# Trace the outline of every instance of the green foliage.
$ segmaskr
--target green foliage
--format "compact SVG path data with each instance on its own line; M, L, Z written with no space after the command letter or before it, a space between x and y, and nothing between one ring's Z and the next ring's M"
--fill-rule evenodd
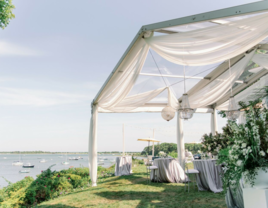
M254 185L254 181L257 173L258 167L265 170L268 166L268 113L267 109L263 108L259 108L255 105L260 102L260 100L256 100L250 102L246 104L242 102L239 103L242 109L244 109L246 117L246 124L238 124L234 122L229 123L231 130L232 130L229 139L233 143L225 149L220 152L219 157L219 163L224 163L226 166L224 173L223 180L225 190L230 186L237 187L242 175L244 176L246 181L247 181L252 185Z
M84 189L84 188L89 186L89 169L84 167L76 168L70 168L66 170L56 171L52 171L50 166L47 170L43 171L39 174L35 180L31 177L26 177L22 180L15 183L11 183L6 187L0 190L0 207L29 207L48 200L70 192L74 191L78 188ZM115 168L113 166L108 169L101 167L98 168L98 178L112 176L111 170Z
M177 144L173 143L163 143L159 144L155 144L154 147L155 150L154 155L159 155L159 152L162 151L168 154L170 154L172 152L177 152ZM191 143L185 143L185 149L187 149L193 153L193 154L197 153L197 151L201 149L201 144ZM141 153L141 155L147 155L148 153L148 146L144 148L144 149ZM153 145L149 146L149 155L152 155L152 146Z
M169 155L170 156L174 158L177 158L178 157L178 153L174 151L172 152L170 152Z
M12 10L16 7L12 4L12 0L0 0L0 27L3 29L8 25L11 19L15 18L15 16L12 12Z

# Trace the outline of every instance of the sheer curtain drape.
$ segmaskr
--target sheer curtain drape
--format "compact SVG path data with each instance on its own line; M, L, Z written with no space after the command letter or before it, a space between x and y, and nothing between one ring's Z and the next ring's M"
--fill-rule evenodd
M268 36L268 13L259 15L241 20L235 21L225 24L210 27L193 31L172 34L168 35L156 36L145 39L148 45L157 53L162 57L171 62L182 65L196 66L212 64L224 61L232 58L242 53L255 46Z

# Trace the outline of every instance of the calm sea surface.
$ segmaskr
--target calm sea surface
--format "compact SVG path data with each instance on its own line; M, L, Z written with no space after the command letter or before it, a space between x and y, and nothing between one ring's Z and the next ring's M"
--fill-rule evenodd
M88 155L82 155L74 154L76 155L68 154L67 157L68 165L63 165L62 162L66 161L66 155L54 154L28 154L24 155L12 154L0 154L0 188L7 186L8 184L2 177L6 178L7 180L12 182L16 182L22 179L26 176L31 176L36 179L36 175L40 174L42 170L46 170L50 166L56 164L50 169L59 171L57 170L67 169L72 166L77 167L83 166L84 167L88 167ZM100 163L104 163L103 167L109 167L115 163L116 155L110 155L98 155L98 162ZM27 169L29 168L22 168L22 166L12 166L13 161L17 161L21 158L23 164L30 163L35 167L29 169L31 173L21 173L18 171ZM74 160L69 160L68 157L77 157L79 156L84 159ZM44 158L47 162L43 163L39 163ZM100 162L99 160L104 160Z

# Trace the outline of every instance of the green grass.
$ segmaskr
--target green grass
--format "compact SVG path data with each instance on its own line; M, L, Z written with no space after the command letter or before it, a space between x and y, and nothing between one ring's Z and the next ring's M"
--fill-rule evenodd
M144 165L134 165L133 170L133 174L129 176L114 177L110 177L103 179L99 179L97 187L92 187L83 190L81 189L73 193L68 194L38 205L39 208L59 208L104 207L119 208L146 207L150 208L157 207L163 207L170 208L174 207L179 208L226 208L224 195L223 193L217 194L210 192L199 192L191 186L189 193L184 191L184 184L162 183L152 183L147 186L146 169Z

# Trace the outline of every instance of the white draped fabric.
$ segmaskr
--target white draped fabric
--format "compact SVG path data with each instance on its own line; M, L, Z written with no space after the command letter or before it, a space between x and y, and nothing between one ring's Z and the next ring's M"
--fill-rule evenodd
M112 109L123 100L129 93L133 87L138 77L146 59L148 53L149 47L143 39L139 39L127 57L119 67L116 74L113 77L103 90L101 95L97 101L99 106L105 109L114 111Z
M229 70L226 71L217 78L204 87L197 91L193 94L189 95L189 101L192 109L193 108L197 108L204 107L210 105L214 103L227 93L230 89L230 88L240 76L243 72L245 68L254 55L255 51L253 51L250 53L245 55L245 57L237 63L231 67L231 75Z
M256 63L264 68L268 69L268 55L266 54L257 54L253 57L252 61L255 63Z
M252 85L241 92L239 94L235 95L235 101L237 102L237 106L239 101L243 101L246 102L250 100L254 100L258 98L258 94L255 93L258 91L259 91L259 89L265 86L268 86L268 75L264 75L260 80L253 84ZM229 101L227 101L225 102L219 106L215 107L219 110L228 110L228 107ZM242 117L241 119L243 120Z
M268 13L263 14L240 20L224 24L188 32L178 33L168 35L156 36L145 39L147 43L154 51L167 60L176 64L193 66L208 65L224 61L232 58L248 50L256 45L268 36Z

